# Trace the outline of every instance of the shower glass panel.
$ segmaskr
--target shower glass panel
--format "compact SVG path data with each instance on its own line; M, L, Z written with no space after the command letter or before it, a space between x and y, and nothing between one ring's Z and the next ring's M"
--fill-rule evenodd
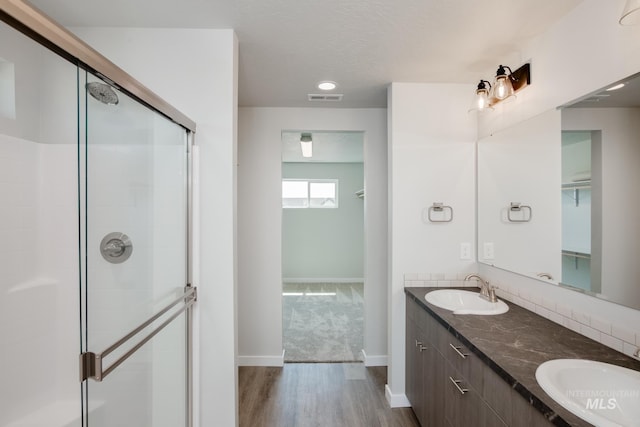
M79 351L78 306L77 139L77 67L0 21L0 242L0 386L0 427L31 426L63 427L80 425L80 389L78 379L78 355Z
M80 111L79 182L80 187L82 327L83 351L101 352L115 343L184 293L187 274L187 136L185 129L146 107L93 74L82 71L78 83ZM90 380L84 382L84 426L136 426L173 427L186 425L186 320L183 312L100 382ZM165 316L155 321L101 361L106 369L165 320Z

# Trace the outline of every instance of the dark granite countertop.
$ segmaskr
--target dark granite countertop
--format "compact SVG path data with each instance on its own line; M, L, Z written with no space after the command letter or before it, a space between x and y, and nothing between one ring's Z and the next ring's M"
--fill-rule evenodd
M538 366L548 360L563 358L587 359L609 363L640 371L640 362L512 303L505 301L509 307L509 312L493 316L471 315L455 315L450 311L427 303L424 297L426 293L442 288L413 287L405 288L405 292L451 333L455 336L555 425L560 426L592 426L563 408L544 392L535 379L535 372Z

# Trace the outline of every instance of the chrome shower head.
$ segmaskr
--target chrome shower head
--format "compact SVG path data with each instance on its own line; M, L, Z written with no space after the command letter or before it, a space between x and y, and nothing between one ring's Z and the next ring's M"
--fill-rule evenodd
M86 88L90 95L99 101L105 104L110 105L115 105L119 103L119 100L117 95L113 88L107 84L100 82L91 82L86 84Z

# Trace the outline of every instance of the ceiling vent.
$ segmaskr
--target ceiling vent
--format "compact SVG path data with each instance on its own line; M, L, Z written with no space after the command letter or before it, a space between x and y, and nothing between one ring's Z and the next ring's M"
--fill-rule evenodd
M308 94L308 100L311 101L328 101L337 102L342 101L343 95L344 94Z

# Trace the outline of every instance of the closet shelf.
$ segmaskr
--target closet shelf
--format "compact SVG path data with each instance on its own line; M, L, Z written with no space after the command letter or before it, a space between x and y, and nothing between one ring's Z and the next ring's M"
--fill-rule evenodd
M562 250L562 255L565 256L575 258L587 259L591 259L591 254L587 253L577 252L576 251Z
M582 181L574 182L562 183L562 190L567 190L586 189L590 189L591 187L591 182L590 180L588 181Z

